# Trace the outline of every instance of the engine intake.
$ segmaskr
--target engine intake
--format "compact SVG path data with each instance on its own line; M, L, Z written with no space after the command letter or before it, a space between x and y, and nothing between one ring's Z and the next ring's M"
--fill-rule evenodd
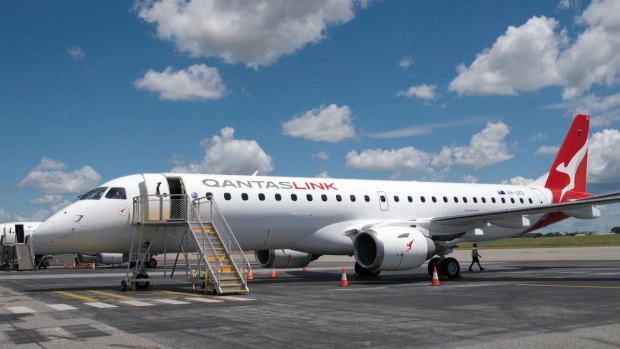
M259 266L266 268L298 268L307 266L311 261L316 260L319 256L309 253L286 249L280 249L276 250L255 250L255 258Z
M357 262L364 268L375 271L388 270L405 270L418 267L435 254L435 243L420 231L414 228L398 226L385 226L364 230L357 235L354 242L354 252Z

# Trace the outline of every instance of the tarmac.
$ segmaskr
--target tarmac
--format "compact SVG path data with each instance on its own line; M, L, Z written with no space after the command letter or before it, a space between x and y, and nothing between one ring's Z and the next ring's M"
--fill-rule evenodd
M0 348L187 348L192 347L235 348L332 348L364 347L381 348L406 347L414 348L620 348L620 247L489 250L480 249L485 270L469 272L469 251L458 251L453 254L461 262L461 278L441 281L439 286L432 286L425 266L409 271L384 272L376 279L363 279L352 274L354 258L326 256L312 263L305 272L300 269L277 270L277 279L269 278L270 270L255 269L250 293L242 296L210 296L185 281L185 272L177 271L174 278L165 277L161 267L150 273L152 286L149 290L120 292L120 282L125 276L125 267L99 267L95 270L63 268L64 260L53 260L50 269L27 272L0 272ZM342 267L347 268L348 287L340 286Z

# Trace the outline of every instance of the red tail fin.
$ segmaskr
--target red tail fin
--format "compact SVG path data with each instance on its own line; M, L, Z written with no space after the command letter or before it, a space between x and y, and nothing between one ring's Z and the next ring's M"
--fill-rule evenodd
M546 182L545 187L551 190L553 194L553 202L563 202L572 199L587 196L586 189L587 149L587 144L589 132L589 116L580 114L575 117L571 126L551 168Z

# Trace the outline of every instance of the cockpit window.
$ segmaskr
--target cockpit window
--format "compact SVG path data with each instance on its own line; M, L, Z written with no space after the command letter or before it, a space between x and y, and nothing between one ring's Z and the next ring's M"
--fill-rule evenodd
M113 187L108 191L108 192L105 197L108 199L126 199L126 193L125 188Z
M94 189L78 197L78 200L99 200L107 189L107 187L100 187L95 189Z

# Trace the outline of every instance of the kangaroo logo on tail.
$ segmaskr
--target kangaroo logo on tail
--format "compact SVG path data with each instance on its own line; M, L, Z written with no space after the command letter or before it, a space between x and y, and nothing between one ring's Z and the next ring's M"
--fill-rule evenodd
M571 198L567 193L572 192L578 192L580 196L586 193L587 148L587 144L589 131L589 115L578 114L575 118L567 134L565 139L551 168L545 186L548 189L553 193L553 202L556 203L566 201Z

